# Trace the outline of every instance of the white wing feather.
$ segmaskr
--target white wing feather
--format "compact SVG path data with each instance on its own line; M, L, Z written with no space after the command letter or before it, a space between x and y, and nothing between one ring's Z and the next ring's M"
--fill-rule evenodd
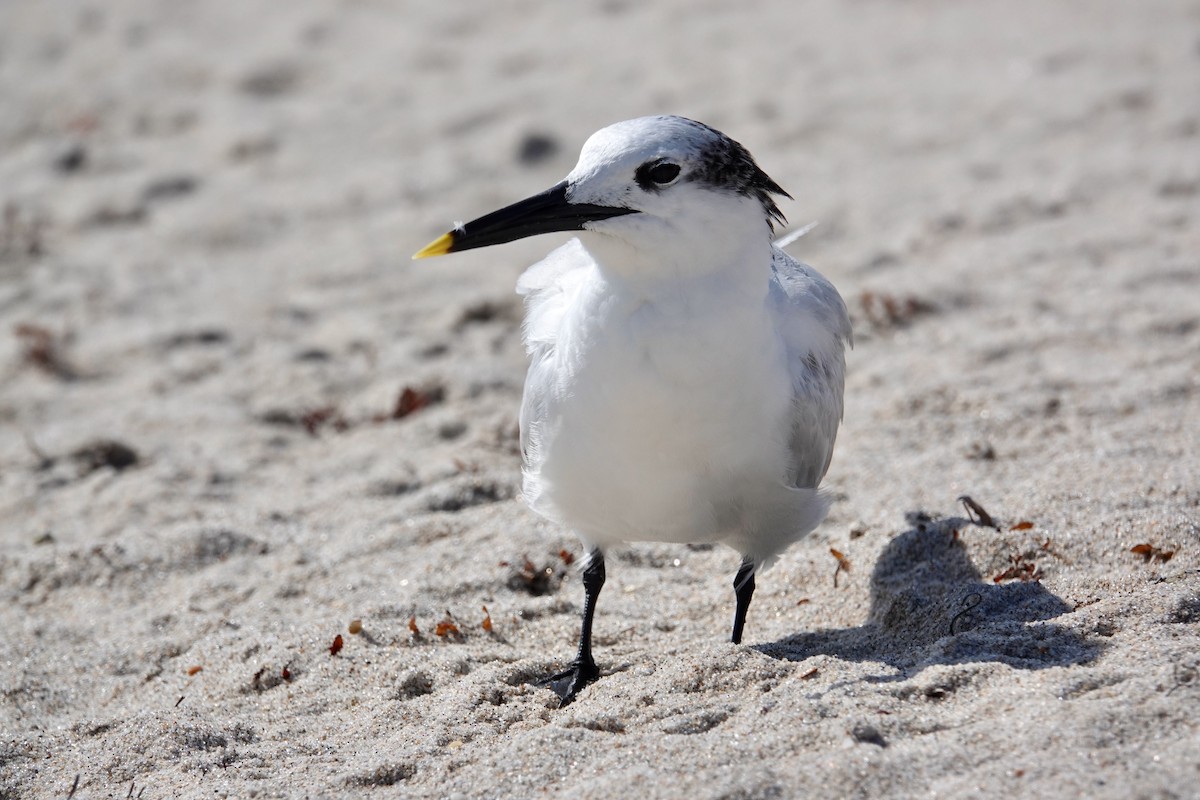
M528 268L518 279L516 292L525 298L526 311L523 327L523 338L530 362L525 383L519 419L520 442L527 473L524 489L525 500L532 509L552 519L556 517L550 505L541 501L539 482L528 480L528 471L540 462L540 425L547 417L545 403L554 386L553 353L565 313L594 267L594 261L577 237L548 254L544 259Z

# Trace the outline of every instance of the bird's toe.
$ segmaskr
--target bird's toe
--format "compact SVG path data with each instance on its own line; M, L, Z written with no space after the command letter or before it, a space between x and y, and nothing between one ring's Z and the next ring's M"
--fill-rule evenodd
M551 689L560 698L560 708L564 707L573 702L579 692L598 678L599 672L593 660L589 659L585 660L577 659L566 670L549 676L537 682L538 686Z

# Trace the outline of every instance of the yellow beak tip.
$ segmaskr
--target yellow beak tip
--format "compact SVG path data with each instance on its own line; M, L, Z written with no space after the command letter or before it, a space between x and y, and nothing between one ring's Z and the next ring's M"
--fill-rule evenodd
M412 256L413 261L414 260L443 255L449 253L453 245L453 237L451 233L447 233L427 245Z

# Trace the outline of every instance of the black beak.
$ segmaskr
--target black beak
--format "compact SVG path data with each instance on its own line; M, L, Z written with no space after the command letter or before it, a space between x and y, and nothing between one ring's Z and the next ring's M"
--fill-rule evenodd
M543 233L582 230L585 223L636 212L632 209L588 204L574 204L567 200L567 182L563 181L548 190L468 222L437 239L416 253L413 258L418 259L504 243Z

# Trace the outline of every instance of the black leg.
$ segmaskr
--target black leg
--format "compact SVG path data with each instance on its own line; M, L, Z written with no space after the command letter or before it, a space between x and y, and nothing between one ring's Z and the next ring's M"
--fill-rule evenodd
M564 707L573 701L580 690L598 678L598 670L591 653L591 643L593 620L597 599L605 580L605 566L602 551L594 550L589 553L588 561L582 573L585 596L579 648L575 659L567 670L549 677L542 684L552 688L560 698L560 707Z
M755 589L754 562L748 555L743 560L734 580L734 585L736 600L736 606L731 641L735 644L740 644L749 605Z

